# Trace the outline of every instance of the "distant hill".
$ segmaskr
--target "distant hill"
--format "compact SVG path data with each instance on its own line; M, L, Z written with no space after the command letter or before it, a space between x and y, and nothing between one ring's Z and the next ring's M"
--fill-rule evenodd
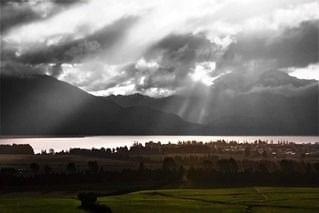
M186 122L178 116L145 107L122 107L117 104L103 98L94 96L66 83L59 81L52 77L39 75L19 76L12 76L1 74L1 127L0 129L1 135L99 135L122 134L190 134L195 132L200 126Z
M302 80L292 77L285 73L277 71L267 71L269 72L260 73L259 76L254 76L255 80L248 79L244 79L244 75L236 73L218 81L206 96L194 95L185 96L179 95L162 98L152 98L138 94L127 96L108 96L105 100L110 100L124 107L131 106L143 106L164 111L165 112L177 114L189 122L198 122L204 124L204 134L251 135L319 135L319 87L318 82L311 80ZM202 118L198 118L202 114Z

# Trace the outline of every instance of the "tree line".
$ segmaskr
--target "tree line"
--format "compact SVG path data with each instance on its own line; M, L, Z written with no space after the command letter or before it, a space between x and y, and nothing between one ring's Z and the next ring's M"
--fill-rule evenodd
M260 160L256 161L244 160L236 160L232 158L224 159L219 159L215 161L207 159L194 167L187 167L179 162L174 157L165 157L160 168L155 169L147 168L141 161L137 169L125 169L117 171L113 171L106 170L96 161L88 161L86 169L79 170L76 164L71 162L67 163L64 170L58 172L53 170L50 166L46 165L42 168L36 163L30 163L30 174L25 174L14 168L2 168L0 171L0 186L7 187L18 186L20 190L24 187L38 186L41 187L50 187L61 186L90 184L105 185L111 185L122 184L133 185L137 184L146 186L157 185L155 186L176 185L182 186L185 185L195 186L199 185L222 186L237 186L260 185L278 186L293 185L308 185L319 186L319 163L289 160L282 160L278 161L268 160Z
M0 154L22 154L33 155L34 153L34 151L30 144L11 144L13 145L7 144L3 144L1 145L0 146Z

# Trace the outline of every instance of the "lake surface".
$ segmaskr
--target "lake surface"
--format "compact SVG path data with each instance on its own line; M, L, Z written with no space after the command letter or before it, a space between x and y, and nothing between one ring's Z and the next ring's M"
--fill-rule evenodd
M272 141L275 143L282 141L286 141L298 143L314 143L319 142L319 136L98 136L94 137L83 137L61 138L0 138L0 144L30 144L33 148L36 153L38 153L42 150L48 150L52 148L56 151L68 150L71 148L101 148L101 147L108 148L112 148L122 146L131 146L134 142L138 142L143 144L150 141L165 143L177 143L180 141L187 141L194 140L198 141L207 142L221 140L230 141L234 140L242 143L245 142L253 142L258 139L270 142Z

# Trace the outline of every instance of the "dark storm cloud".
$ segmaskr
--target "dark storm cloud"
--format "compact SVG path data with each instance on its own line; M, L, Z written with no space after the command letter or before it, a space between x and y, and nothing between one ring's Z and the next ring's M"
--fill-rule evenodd
M31 8L26 5L20 5L25 3L21 2L23 3L16 1L6 1L2 2L2 0L0 4L1 8L1 12L0 19L1 26L0 29L2 33L10 28L20 24L26 23L33 20L38 19L42 16L34 12Z
M152 47L150 49L147 54L148 57L153 57L158 53L162 53L165 59L169 59L178 62L190 63L196 61L204 60L208 60L212 59L217 51L217 47L208 40L205 36L199 35L185 34L187 35L170 35L160 41Z
M12 48L7 42L3 41L3 48L2 52L4 57L1 58L1 73L22 75L35 74L44 74L53 76L58 78L62 74L64 74L63 65L68 66L81 62L82 59L87 58L91 60L94 58L103 57L104 53L116 46L121 40L127 30L137 21L137 17L126 17L119 20L110 25L105 27L89 36L82 39L74 40L70 38L64 38L56 45L47 46L43 48L35 49L19 56L17 49ZM119 83L131 78L129 75L120 76L116 76L109 82L105 77L104 65L101 63L95 64L93 63L91 67L89 64L85 71L80 70L73 74L79 77L82 81L74 85L95 89L99 89L111 87L118 85ZM87 79L88 74L92 77Z
M139 77L134 79L139 79L144 76L144 83L142 84L137 83L139 89L157 88L178 89L185 81L188 75L197 62L212 60L215 46L206 39L206 37L187 34L188 35L169 35L151 47L149 49L144 56L146 61L150 62L155 59L158 66L157 68L151 67L134 66L130 66L129 73L134 73L135 77Z
M15 3L20 4L28 2L32 2L32 1L34 2L49 1L53 3L65 5L69 5L71 4L83 2L87 2L87 0L1 0L1 4L3 5L7 5Z
M248 35L243 33L237 37L237 41L230 45L225 51L215 44L200 35L170 35L152 46L145 56L146 59L161 58L158 71L150 74L145 74L147 81L143 88L152 87L152 86L177 89L190 83L187 79L190 73L198 63L205 61L215 61L217 67L211 76L216 76L221 73L229 72L230 73L216 80L214 85L211 89L217 94L224 95L232 94L232 95L250 91L265 91L277 93L281 93L285 91L296 91L313 83L313 81L305 81L294 78L278 69L282 67L295 66L303 67L318 61L318 21L305 22L294 28L288 28L278 35L274 36L255 34ZM164 80L168 85L156 84L152 79L155 77L163 78L169 74L175 76L170 81ZM165 70L169 68L169 72Z
M120 20L109 26L104 28L85 38L74 41L68 41L68 38L65 38L65 42L62 42L57 45L48 46L48 47L30 52L20 56L16 54L16 50L11 48L4 40L3 45L1 61L1 73L22 75L35 74L44 74L58 77L63 74L62 63L76 63L86 57L93 57L102 51L105 51L115 45L118 41L136 20L136 17L131 17ZM89 69L92 70L92 79L88 79L77 86L85 85L85 86L89 85L94 88L95 86L94 82L103 77L103 72L99 72L99 67L94 66ZM126 79L122 76L120 76L113 82L109 86L113 86ZM79 76L87 73L79 73L75 74Z
M216 72L218 73L224 70L229 69L231 73L215 81L214 87L214 91L220 94L226 95L231 94L231 95L251 92L285 93L290 94L297 91L301 88L306 87L313 84L313 81L296 79L281 71L280 68L287 67L305 67L310 64L318 62L318 21L302 22L298 27L284 29L283 32L276 32L275 35L267 34L252 34L242 33L238 35L235 42L231 44L222 57L217 60L217 65Z
M193 71L197 63L209 61L217 59L220 51L216 45L210 42L207 38L202 35L193 35L189 34L183 35L172 34L164 38L153 45L146 51L142 58L133 63L127 64L118 70L118 75L109 79L104 81L105 83L90 84L87 88L90 91L106 90L113 87L119 87L125 85L129 85L133 87L134 92L156 96L156 92L160 91L164 94L171 94L191 83L188 75Z
M319 20L302 22L298 27L288 28L278 35L273 36L268 34L264 35L259 35L251 34L253 35L242 34L237 37L237 42L232 44L226 52L224 56L224 64L231 63L237 58L242 62L246 62L252 60L275 60L277 67L304 67L311 63L315 63L318 62L318 40Z
M176 76L173 69L174 68L164 67L158 64L151 65L152 62L149 63L149 65L139 65L139 62L132 65L131 65L126 68L127 72L133 80L133 81L137 88L137 90L143 90L151 88L170 88L175 87L174 83L176 80Z
M88 40L84 39L80 41L67 43L53 46L30 53L24 54L18 57L17 56L17 60L24 63L36 64L45 63L53 63L60 62L58 63L69 62L82 58L90 54L93 54L99 50L100 46L99 42L92 40Z
M0 32L2 33L14 27L28 23L41 20L45 20L75 4L86 3L88 0L2 0L0 3L1 8L0 23L1 23Z
M1 33L2 33L16 26L39 20L43 20L48 18L62 10L63 10L72 5L76 3L83 3L87 0L54 0L50 1L44 0L3 0L0 2L1 10L0 21L1 25L0 29Z
M235 16L236 21L231 21L224 17L214 17L207 14L214 11L205 11L211 1L214 8L218 2L207 0L200 1L194 0L194 6L185 5L176 10L177 5L175 1L143 1L126 5L126 0L110 1L89 1L77 8L76 3L87 1L63 0L42 1L32 0L15 0L2 3L9 11L1 20L6 29L19 25L6 32L2 41L5 47L2 51L4 56L1 60L21 70L24 63L29 73L31 68L57 77L61 80L65 81L90 91L107 90L113 87L132 86L135 92L141 92L151 89L167 89L176 91L200 84L208 88L247 91L256 85L266 70L277 70L289 67L303 67L318 61L318 21L310 21L299 24L303 21L315 19L316 14L312 14L311 9L317 7L316 3L297 6L289 8L284 7L271 11L265 11L265 16L257 14L241 19ZM257 25L259 21L264 25L265 29L260 30ZM221 14L227 14L229 6L226 5ZM163 16L164 7L171 16ZM190 24L189 21L194 19L198 21ZM210 83L216 80L216 84ZM41 2L45 4L40 7Z
M52 0L54 3L62 5L69 6L73 4L82 3L86 3L90 0Z
M149 48L145 56L145 58L133 63L128 64L120 69L121 73L110 80L104 79L104 83L102 84L104 69L98 66L92 66L93 71L90 75L91 77L76 86L86 86L87 90L94 91L101 90L113 87L128 82L135 85L136 92L142 92L151 88L175 90L182 85L196 62L209 60L215 57L215 50L216 46L208 41L204 36L196 35L170 35ZM76 63L85 57L99 57L101 51L104 52L116 45L116 44L125 33L135 22L138 18L130 17L119 21L103 29L84 39L53 46L17 57L12 50L9 50L14 62L12 66L17 68L13 69L16 71L20 69L23 73L22 64L26 64L28 72L31 73L31 68L35 69L34 73L39 73L42 67L42 73L58 76L63 73L60 64L65 63ZM158 61L152 59L157 56L161 56L162 60ZM87 74L79 71L78 76Z
M202 35L197 35L187 34L185 35L170 35L160 41L154 45L149 49L145 55L145 59L150 59L160 57L161 59L159 63L163 69L169 71L170 73L174 72L176 75L176 80L180 80L183 81L185 77L189 74L190 70L194 67L196 63L206 61L214 61L218 59L220 52L217 45L210 42L206 37Z
M20 63L16 61L5 61L1 63L0 68L0 74L11 75L21 75L25 76L30 75L44 75L42 74L50 75L54 77L56 77L60 75L62 71L61 65L59 64L40 64L34 65L32 64Z
M90 85L86 88L92 91L105 90L114 87L124 85L129 85L134 86L134 90L137 92L142 92L148 89L152 88L156 88L171 89L174 85L175 78L175 74L170 68L162 67L154 61L146 61L142 59L134 63L131 63L117 69L115 74L111 77L107 77L106 76L107 80L102 73L109 72L103 68L99 71L97 68L94 73L90 74L90 76L95 75L94 79L90 79ZM84 86L89 82L82 82Z
M44 63L68 63L75 62L88 56L100 53L102 51L106 51L117 43L125 33L136 20L136 17L131 17L127 18L124 18L116 22L111 25L104 28L85 38L73 41L70 41L70 38L66 37L60 42L56 45L47 46L36 51L29 52L19 57L18 60L25 63L37 64Z

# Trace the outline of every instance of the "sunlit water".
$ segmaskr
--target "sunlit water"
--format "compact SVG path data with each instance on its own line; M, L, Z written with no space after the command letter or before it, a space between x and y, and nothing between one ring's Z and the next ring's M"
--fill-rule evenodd
M303 143L314 143L319 142L319 136L102 136L98 137L83 137L61 138L0 138L0 144L30 144L33 148L36 153L38 153L42 150L48 150L52 148L56 151L68 150L71 148L102 148L100 147L108 148L112 148L122 146L131 146L134 142L138 142L143 144L150 141L165 143L176 143L180 141L187 141L194 140L198 141L207 142L221 140L230 141L234 140L240 142L253 142L259 139L265 141L276 143L282 141L288 142Z

